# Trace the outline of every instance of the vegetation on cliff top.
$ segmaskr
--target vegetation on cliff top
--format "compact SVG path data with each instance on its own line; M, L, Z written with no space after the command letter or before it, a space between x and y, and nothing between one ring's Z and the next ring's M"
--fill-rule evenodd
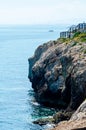
M82 32L76 32L73 37L74 38L59 38L58 41L62 43L66 43L67 44L74 41L76 45L78 42L86 42L86 32L80 33Z

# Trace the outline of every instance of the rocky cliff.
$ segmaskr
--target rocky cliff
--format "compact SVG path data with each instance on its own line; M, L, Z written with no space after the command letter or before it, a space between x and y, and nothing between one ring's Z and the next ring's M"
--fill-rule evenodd
M75 41L71 40L68 42L63 42L59 39L55 41L51 41L42 45L37 48L35 52L33 57L29 58L29 78L32 83L32 86L34 90L36 93L36 97L37 101L44 105L49 106L57 107L61 108L65 108L75 110L83 101L86 97L86 43L84 42L78 42L76 43Z

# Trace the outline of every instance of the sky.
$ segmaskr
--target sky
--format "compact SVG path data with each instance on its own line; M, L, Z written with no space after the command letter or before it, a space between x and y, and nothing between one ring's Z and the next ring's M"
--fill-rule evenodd
M74 24L81 22L86 22L86 0L0 0L0 24Z

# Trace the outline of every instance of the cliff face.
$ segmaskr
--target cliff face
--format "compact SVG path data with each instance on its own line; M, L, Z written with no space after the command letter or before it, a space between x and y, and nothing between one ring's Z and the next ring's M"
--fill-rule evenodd
M38 47L36 51L35 52L33 57L29 58L29 78L32 83L32 86L34 90L36 93L36 97L37 101L47 106L56 106L61 108L65 108L76 109L83 101L86 97L86 43L82 42L75 44L73 41L67 44L66 43L62 43L58 40L56 41L51 41Z

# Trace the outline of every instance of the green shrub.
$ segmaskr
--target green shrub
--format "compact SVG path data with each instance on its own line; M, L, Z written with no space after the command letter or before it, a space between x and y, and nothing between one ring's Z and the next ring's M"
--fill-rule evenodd
M80 32L76 32L73 37L73 38L77 37L82 33Z
M79 42L75 41L74 42L72 45L72 47L77 45L77 43Z
M77 41L75 42L81 42L79 41L84 42L86 42L86 33L84 33L78 32L74 34L73 40Z
M86 48L84 51L84 54L86 54Z

